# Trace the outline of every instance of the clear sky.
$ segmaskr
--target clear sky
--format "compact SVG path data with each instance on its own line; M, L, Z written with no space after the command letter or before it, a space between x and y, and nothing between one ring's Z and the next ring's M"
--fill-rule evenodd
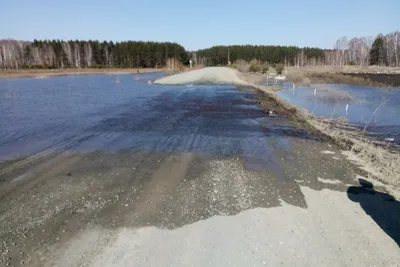
M1 13L0 18L0 39L9 38L21 40L46 39L91 39L121 41L126 40L172 41L181 44L190 51L215 45L242 44L290 45L332 48L336 40L343 36L352 37L375 36L379 33L388 33L400 29L400 0L283 0L250 0L244 1L232 0L228 1L210 0L113 0L0 0Z

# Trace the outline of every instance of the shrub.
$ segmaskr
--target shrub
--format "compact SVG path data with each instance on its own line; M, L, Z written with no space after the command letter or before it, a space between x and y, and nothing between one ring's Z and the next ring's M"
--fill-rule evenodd
M264 64L262 68L262 74L264 74L268 72L269 68L268 64Z
M96 65L92 65L88 68L101 69L107 68L107 66L106 65L98 64L94 64Z
M254 64L251 64L250 68L250 72L255 72L253 73L259 72L260 68L257 64L253 63Z
M243 73L249 72L249 68L250 66L245 60L239 59L240 60L236 60L234 64L234 67L240 71L241 72L245 72Z
M279 74L280 75L284 69L284 65L282 64L277 64L275 68L275 69L278 75Z

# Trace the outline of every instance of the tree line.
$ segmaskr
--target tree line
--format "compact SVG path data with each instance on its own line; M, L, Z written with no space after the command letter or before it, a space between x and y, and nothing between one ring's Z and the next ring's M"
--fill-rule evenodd
M363 66L372 65L376 65L393 67L400 66L400 31L396 31L385 35L380 34L375 38L371 37L351 38L343 37L338 40L337 41L334 47L334 52L337 65L358 65Z
M263 63L267 62L273 64L283 64L286 66L313 66L322 65L343 67L345 65L353 65L366 66L370 65L391 66L391 67L400 66L400 32L396 31L385 35L380 34L375 38L369 37L351 38L343 37L336 41L333 49L307 48L301 48L294 46L260 46L254 45L216 46L206 49L200 50L195 53L195 60L201 64L206 65L227 65L229 60L233 63L238 60L244 60L246 61L257 60Z
M131 41L120 42L96 41L91 40L87 41L35 40L32 42L9 40L0 40L0 67L4 69L37 68L83 68L87 67L100 68L112 67L123 68L134 68L138 67L147 68L165 67L172 58L181 64L188 64L189 56L184 47L176 43L164 42L153 42Z
M238 60L252 61L257 59L260 63L281 64L288 66L315 66L322 65L333 66L356 65L365 66L370 65L393 66L400 66L400 32L396 31L385 35L380 34L375 38L369 37L353 38L341 37L335 44L333 49L329 49L289 46L245 45L217 46L192 52L186 51L184 47L176 43L166 42L153 42L131 41L118 42L106 41L88 41L36 40L32 42L11 40L0 40L0 68L7 69L34 68L83 68L87 67L98 68L116 67L121 68L154 68L167 66L175 68L179 65L186 65L191 58L194 63L207 66L228 65L229 61L233 63Z
M228 61L233 62L240 60L250 61L254 59L264 62L275 64L281 63L287 65L306 64L310 61L316 62L320 62L324 60L324 50L317 48L311 48L307 47L301 49L295 46L278 46L256 45L234 45L232 46L215 46L207 49L203 49L196 52L196 59L194 60L206 65L227 65Z

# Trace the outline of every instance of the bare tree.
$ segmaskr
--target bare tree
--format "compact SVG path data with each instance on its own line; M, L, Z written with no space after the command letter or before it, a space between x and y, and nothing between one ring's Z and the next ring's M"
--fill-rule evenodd
M91 66L92 58L92 49L90 43L85 43L84 46L85 58L86 66L89 67Z
M345 51L347 50L348 44L347 37L343 37L338 40L337 41L335 45L336 56L335 65L341 67L339 68L343 68L345 64Z

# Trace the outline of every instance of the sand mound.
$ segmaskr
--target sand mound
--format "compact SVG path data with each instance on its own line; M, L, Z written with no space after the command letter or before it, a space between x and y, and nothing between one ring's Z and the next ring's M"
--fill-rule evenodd
M205 84L209 83L220 84L229 84L248 85L247 82L240 78L241 74L237 71L233 69L225 67L209 67L207 68L199 69L170 76L159 79L153 82L159 84Z

